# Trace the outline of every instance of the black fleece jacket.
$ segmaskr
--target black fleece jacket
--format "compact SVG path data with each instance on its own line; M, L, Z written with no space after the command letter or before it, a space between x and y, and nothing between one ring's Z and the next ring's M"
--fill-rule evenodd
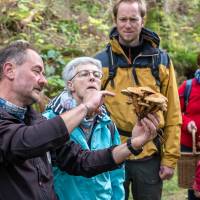
M28 108L24 122L7 113L4 109L0 108L0 200L57 200L53 188L53 182L52 171L50 161L47 157L47 152L52 150L56 151L57 164L61 169L66 171L71 174L89 177L96 175L105 171L114 169L118 167L114 162L111 152L112 148L94 152L87 151L83 151L79 145L69 141L69 135L66 127L62 119L58 116L53 119L47 120L30 108Z

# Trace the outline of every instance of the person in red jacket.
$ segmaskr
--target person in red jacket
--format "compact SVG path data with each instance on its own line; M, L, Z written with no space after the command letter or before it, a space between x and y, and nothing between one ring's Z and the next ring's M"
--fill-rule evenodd
M196 141L197 149L200 149L200 105L200 69L197 69L194 77L192 80L191 91L189 96L189 100L187 106L185 106L184 93L186 86L186 81L184 81L178 90L179 94L181 107L182 115L182 119L183 121L181 129L181 151L184 152L191 152L192 150L192 131L194 130L196 133ZM188 190L188 200L195 200L200 199L195 197L194 192L193 190ZM197 58L197 63L200 68L200 52Z
M200 200L200 162L199 160L196 168L195 178L193 186L194 194L198 200L199 198Z
M182 125L181 132L181 145L183 145L190 148L192 147L192 139L191 135L192 129L197 129L197 140L199 140L200 132L200 105L199 107L200 101L200 69L199 69L195 72L195 76L192 80L192 86L187 107L185 109L184 93L186 85L186 81L185 80L181 86L180 86L178 91L179 91L180 102L181 106L183 123Z

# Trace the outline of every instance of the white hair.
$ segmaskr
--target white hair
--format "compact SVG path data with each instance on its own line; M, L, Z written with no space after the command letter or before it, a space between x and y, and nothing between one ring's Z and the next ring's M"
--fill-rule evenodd
M76 58L70 61L64 68L62 74L63 79L65 82L66 85L67 81L71 80L73 76L74 76L76 72L76 68L81 65L89 64L93 64L93 65L97 66L97 67L101 72L102 70L102 65L100 61L94 58L90 57L80 57Z

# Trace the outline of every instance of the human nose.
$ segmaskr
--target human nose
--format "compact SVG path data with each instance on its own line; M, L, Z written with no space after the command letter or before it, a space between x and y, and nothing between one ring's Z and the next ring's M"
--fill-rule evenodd
M129 20L127 20L125 24L125 27L129 27L128 28L132 26L131 21Z
M89 72L89 79L93 81L94 81L96 77L95 77L93 72Z
M47 85L47 80L45 76L43 75L41 75L39 81L40 84Z

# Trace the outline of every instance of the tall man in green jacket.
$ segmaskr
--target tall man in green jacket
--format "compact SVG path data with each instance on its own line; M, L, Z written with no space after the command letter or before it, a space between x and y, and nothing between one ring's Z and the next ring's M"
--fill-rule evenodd
M132 185L131 189L134 200L160 200L162 191L162 180L169 179L173 176L175 166L179 157L179 142L181 119L178 94L174 69L171 61L167 53L158 48L160 40L156 33L144 28L144 19L146 12L146 6L142 0L118 0L113 7L113 12L115 25L110 34L110 40L106 49L96 55L97 59L101 60L103 66L104 77L101 84L109 91L116 93L116 96L105 101L107 109L118 128L123 143L130 135L132 127L136 124L136 115L130 105L126 104L127 99L120 91L132 86L148 86L157 92L160 92L168 98L168 110L165 112L159 112L160 122L160 130L163 130L164 141L161 142L158 138L152 142L148 142L145 146L143 152L138 156L131 156L126 162L126 179L125 183L126 199L128 199L130 182Z

